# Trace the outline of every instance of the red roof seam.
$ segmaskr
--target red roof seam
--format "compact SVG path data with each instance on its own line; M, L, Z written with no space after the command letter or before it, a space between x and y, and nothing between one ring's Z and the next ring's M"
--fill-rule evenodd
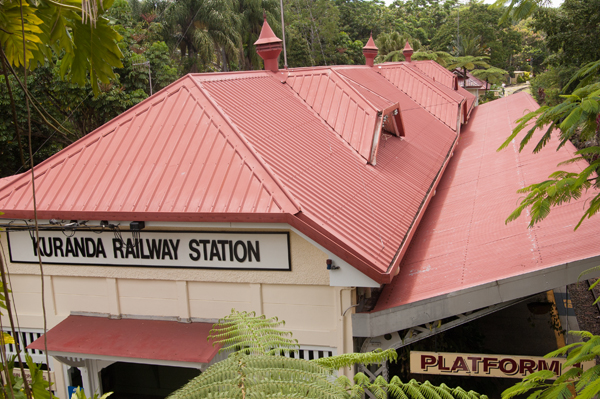
M195 137L201 123L204 118L208 118L206 112L199 104L196 98L193 97L196 102L196 108L200 108L200 116L196 115L192 112L189 114L191 119L193 115L197 118L197 123L193 130L194 134L190 134L188 140L187 145L184 146L184 150L180 157L178 167L176 171L177 176L187 155L189 150L193 147L190 144L191 140ZM162 196L158 201L157 208L158 211L162 211L162 209L165 204L166 198L172 187L175 182L175 179L170 179L167 186ZM189 177L189 173L186 173L182 183L178 191L177 199L179 198L183 189L186 185L186 183ZM176 200L175 202L174 200L171 206L171 211L175 206ZM202 137L202 142L204 141L205 137ZM158 190L158 186L157 184L156 190ZM201 144L197 147L200 148ZM148 201L149 206L150 201Z
M235 125L212 97L196 79L192 79L194 83L213 106L238 137L255 157L260 164L288 198L292 204L296 207L297 211L301 211L301 206L284 184L280 181L279 177L275 174L245 137L237 128Z
M136 168L135 176L132 180L134 186L137 182L146 179L140 179L143 169L137 162L138 158L144 154L148 154L152 153L152 150L156 145L159 140L159 137L156 137L152 143L149 143L150 147L147 151L143 151L144 146L140 146L137 152L134 156L131 162L130 166L131 166L130 170ZM133 198L130 211L132 211L136 209L140 198L143 191L143 189L138 191L137 198ZM180 98L185 91L189 94L189 90L183 87L177 91L177 98ZM152 165L152 169L154 169L156 165ZM122 184L125 185L126 181L125 179ZM143 182L147 185L147 180ZM127 191L131 188L127 187ZM146 140L145 144L149 142ZM120 190L123 186L119 187ZM173 102L176 103L177 101Z
M183 103L179 110L179 116L171 127L169 133L174 131L178 121L180 121L186 105L190 98L195 101L193 94L188 89L188 97L184 99ZM142 196L148 188L150 181L149 179L145 179L145 181L138 193L138 197L134 202L134 206L136 209ZM178 135L174 145L171 150L171 153L168 157L166 162L168 166L173 158L176 151L177 145L181 142L183 135ZM160 185L155 185L154 192L148 196L146 203L144 206L144 211L147 211L150 203L156 194L156 191L159 189ZM153 171L157 170L158 166L155 161L150 169L149 175L153 175ZM161 155L166 152L167 146L163 146L161 147L157 158L161 158ZM163 178L168 169L168 167L166 167L158 178L159 182ZM184 129L190 121L192 114L191 112L187 120L183 125ZM153 146L159 141L158 137Z

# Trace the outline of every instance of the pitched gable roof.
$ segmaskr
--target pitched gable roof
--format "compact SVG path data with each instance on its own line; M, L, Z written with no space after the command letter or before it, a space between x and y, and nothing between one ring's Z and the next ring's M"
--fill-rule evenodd
M376 150L377 142L379 133L378 126L381 122L381 110L372 104L349 85L332 69L309 69L289 72L285 81L312 109L320 115L333 130L337 132L368 162L373 160L373 154Z
M305 68L278 72L260 71L188 75L36 167L39 217L45 219L177 221L199 221L277 222L290 224L379 283L390 282L429 202L457 141L457 134L372 68L364 66ZM28 218L32 216L30 187L26 178L20 177L0 190L0 210L7 211L3 218ZM399 107L397 118L404 137L391 136L382 129L386 113ZM369 153L377 155L377 162L369 165L365 156ZM340 94L339 100L327 94L330 88Z
M449 88L454 88L454 81L456 77L454 74L434 61L428 60L424 60L420 61L415 61L410 63L422 71L426 75L438 82ZM474 107L476 97L459 85L456 92L466 99L466 107L463 109L465 122L467 120Z
M431 188L455 141L456 134L447 128L445 138L431 146L432 137L439 131L425 129L428 123L443 127L432 115L425 119L423 129L408 127L405 139L393 137L383 141L380 147L376 166L367 165L340 135L319 117L315 109L304 102L298 103L299 98L293 89L276 78L262 77L250 79L237 79L232 76L221 75L221 80L204 79L205 75L197 75L197 79L244 134L256 149L300 202L304 220L315 225L326 235L340 240L381 274L389 272L397 260L397 253L413 226L424 199L431 192ZM398 206L396 201L401 201L403 206Z
M166 215L179 215L180 220L199 221L207 214L234 215L239 219L240 214L289 213L299 212L297 204L249 143L232 128L196 85L190 76L186 76L160 93L141 103L37 166L35 170L38 214L40 218L116 220L124 219L143 220L159 220ZM16 178L0 191L0 208L8 218L30 218L32 209L31 184L27 173Z

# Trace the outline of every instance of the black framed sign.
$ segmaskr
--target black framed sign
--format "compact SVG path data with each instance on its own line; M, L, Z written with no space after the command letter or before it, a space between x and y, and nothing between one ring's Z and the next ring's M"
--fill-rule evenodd
M123 231L117 234L109 230L103 231L95 231L83 229L70 231L58 230L40 230L39 247L43 263L55 264L126 266L255 270L291 270L289 232L272 232L148 231L144 230L134 235L128 231ZM38 263L36 239L30 230L8 229L7 233L11 263Z

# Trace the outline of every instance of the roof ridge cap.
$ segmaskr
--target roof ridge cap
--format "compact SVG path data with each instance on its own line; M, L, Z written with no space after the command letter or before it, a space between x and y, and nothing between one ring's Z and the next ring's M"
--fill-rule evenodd
M280 179L269 166L259 153L255 149L252 145L240 131L229 117L200 83L194 79L193 80L195 85L217 111L219 114L229 126L239 139L254 156L261 166L272 179L296 209L298 212L302 210L301 204L297 201L290 191L283 183Z

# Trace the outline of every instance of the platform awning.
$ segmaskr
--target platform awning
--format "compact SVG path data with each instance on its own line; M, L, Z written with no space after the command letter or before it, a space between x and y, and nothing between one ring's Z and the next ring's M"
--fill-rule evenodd
M214 346L207 339L212 323L182 323L174 321L155 320L121 319L116 320L102 317L71 315L46 333L48 353L53 356L72 357L170 365L168 364L190 363L208 364L216 355L221 346ZM29 349L44 350L44 335L26 347Z

